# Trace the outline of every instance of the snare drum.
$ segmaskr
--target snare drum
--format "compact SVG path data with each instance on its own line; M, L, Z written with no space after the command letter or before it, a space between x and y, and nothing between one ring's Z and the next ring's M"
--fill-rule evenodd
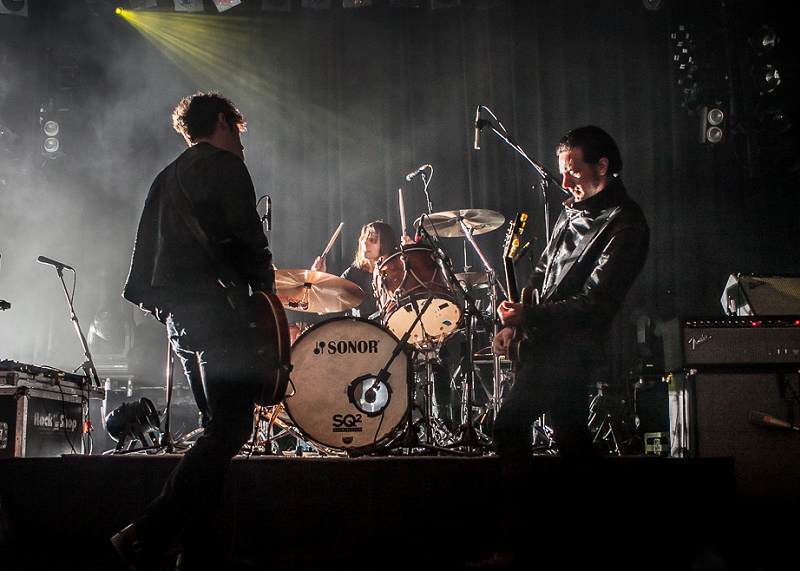
M369 320L355 317L337 317L314 325L301 333L292 348L292 366L291 381L294 392L284 398L285 408L292 421L304 436L323 446L344 450L351 454L357 452L368 452L385 446L403 430L409 405L409 385L411 378L410 356L404 352L399 353L388 368L389 378L379 383L375 379L381 370L386 369L399 341L386 327Z
M383 323L400 339L406 334L429 297L433 298L431 303L425 311L409 336L409 342L418 347L432 343L441 343L452 335L457 329L462 312L456 302L455 290L450 284L437 263L432 248L419 245L403 245L400 250L380 263L376 269L374 279L374 287Z

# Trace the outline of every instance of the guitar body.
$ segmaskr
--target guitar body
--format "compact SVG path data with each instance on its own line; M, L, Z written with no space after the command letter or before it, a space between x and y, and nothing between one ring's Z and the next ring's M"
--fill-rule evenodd
M263 377L255 404L262 406L272 406L279 403L285 396L288 386L291 367L291 343L287 317L284 309L277 295L269 292L254 292L250 299L257 329L263 340L274 350L274 354L268 349L262 353L263 363Z

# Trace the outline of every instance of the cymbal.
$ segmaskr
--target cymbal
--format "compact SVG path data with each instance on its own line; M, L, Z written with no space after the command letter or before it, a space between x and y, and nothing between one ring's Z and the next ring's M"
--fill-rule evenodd
M321 314L346 311L359 305L365 296L364 291L356 284L343 278L323 272L301 269L292 269L282 270L275 270L276 293L285 309L304 312Z
M455 276L459 282L464 283L469 288L474 288L488 287L488 279L485 272L464 272L455 274Z
M464 237L464 233L459 221L463 221L470 231L471 235L483 234L495 230L504 224L505 220L503 215L495 211L478 209L463 209L441 212L418 218L414 224L417 229L420 225L420 221L424 219L424 229L431 234L443 237Z

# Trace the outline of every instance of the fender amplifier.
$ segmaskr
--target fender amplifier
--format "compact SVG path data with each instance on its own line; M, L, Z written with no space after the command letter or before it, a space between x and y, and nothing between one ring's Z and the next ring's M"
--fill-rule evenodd
M665 371L672 372L684 369L698 369L707 368L783 366L793 368L800 366L800 317L794 316L758 317L688 318L677 318L662 325Z

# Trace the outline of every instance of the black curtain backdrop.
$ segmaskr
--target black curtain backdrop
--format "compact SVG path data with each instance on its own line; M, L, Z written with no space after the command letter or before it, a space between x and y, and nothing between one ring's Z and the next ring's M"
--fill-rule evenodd
M28 17L0 14L2 77L0 123L16 137L5 136L0 194L0 297L13 305L0 315L0 357L72 370L83 360L56 272L35 262L41 254L76 267L75 309L85 331L98 311L107 306L139 325L144 318L119 299L140 211L151 179L185 147L170 125L170 112L182 96L198 90L218 90L235 100L248 122L244 153L259 195L270 195L274 210L270 239L278 268L308 268L342 221L344 230L328 256L328 271L339 274L351 261L361 225L382 218L400 231L398 189L402 188L408 225L428 210L420 176L407 183L404 175L427 163L435 168L428 189L434 212L474 208L496 211L509 220L520 210L530 215L526 236L534 258L546 243L545 209L554 223L564 196L551 184L544 201L537 172L522 155L489 129L483 129L481 150L472 149L476 106L485 105L530 159L557 175L554 145L567 130L585 124L599 124L617 139L625 161L622 179L644 210L653 231L650 257L618 321L614 352L618 376L638 369L643 361L636 324L649 320L647 343L658 343L657 323L679 315L724 315L719 300L729 274L798 275L796 152L791 136L774 131L772 147L754 146L749 129L748 35L755 25L774 22L787 45L796 29L786 14L762 2L666 2L654 11L638 0L463 1L461 7L433 10L426 1L417 9L392 8L386 3L354 9L311 10L294 3L290 12L262 11L260 2L246 3L219 15L210 3L204 15L175 15L168 1L158 13L182 49L171 51L113 13L114 3L30 0ZM686 108L672 35L682 24L698 31L695 57L718 72L712 90L720 87L728 119L725 141L717 145L700 143L701 118ZM48 160L38 152L40 107L67 83L70 103L63 114L63 157ZM457 270L481 270L478 255L463 239L447 238L444 242ZM500 274L504 227L475 238L483 254ZM796 71L786 68L781 89L796 94ZM518 269L524 280L532 263L523 260Z

